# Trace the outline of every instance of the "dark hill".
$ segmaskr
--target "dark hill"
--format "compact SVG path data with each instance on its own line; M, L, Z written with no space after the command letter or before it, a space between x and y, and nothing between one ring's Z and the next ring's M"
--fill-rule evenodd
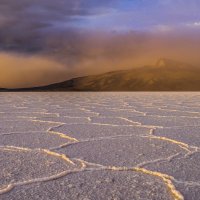
M76 78L60 83L49 85L44 87L34 88L28 90L45 91L200 91L200 68L191 66L184 63L174 61L167 59L162 59L157 62L155 66L146 66L139 68L128 70L117 71L106 73L100 75L88 76L84 77Z

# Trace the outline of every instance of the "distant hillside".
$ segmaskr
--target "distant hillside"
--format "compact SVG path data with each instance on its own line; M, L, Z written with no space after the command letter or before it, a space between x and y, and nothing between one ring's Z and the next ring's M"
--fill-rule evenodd
M184 63L174 61L166 59L160 59L155 66L145 66L140 68L129 70L117 71L106 73L99 75L76 78L60 83L49 85L44 87L36 88L32 88L28 90L45 91L200 91L200 66L199 68L188 65Z

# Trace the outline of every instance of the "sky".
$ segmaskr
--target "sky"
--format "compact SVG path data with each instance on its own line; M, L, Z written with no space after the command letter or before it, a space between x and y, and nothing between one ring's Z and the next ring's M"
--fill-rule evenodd
M0 87L12 88L38 86L60 81L68 79L73 77L106 72L106 71L130 68L153 64L162 57L179 60L197 65L199 64L198 53L200 49L200 1L198 0L100 0L17 0L0 0Z

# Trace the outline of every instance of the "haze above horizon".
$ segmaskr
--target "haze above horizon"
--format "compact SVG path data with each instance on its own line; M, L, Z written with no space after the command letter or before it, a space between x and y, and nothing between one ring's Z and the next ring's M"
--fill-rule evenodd
M200 39L199 35L200 31L200 2L197 0L186 1L186 0L117 0L64 0L60 1L46 0L1 0L0 6L0 87L28 87L44 85L69 79L73 77L102 73L115 70L132 68L141 66L154 64L161 57L188 63L192 65L199 66Z

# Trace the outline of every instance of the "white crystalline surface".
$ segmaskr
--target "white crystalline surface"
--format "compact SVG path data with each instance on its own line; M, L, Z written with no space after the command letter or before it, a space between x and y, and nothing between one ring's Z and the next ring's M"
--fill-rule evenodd
M0 93L0 200L125 200L200 200L200 93L119 93L115 92L101 93L61 93L57 92L47 93L28 93Z

